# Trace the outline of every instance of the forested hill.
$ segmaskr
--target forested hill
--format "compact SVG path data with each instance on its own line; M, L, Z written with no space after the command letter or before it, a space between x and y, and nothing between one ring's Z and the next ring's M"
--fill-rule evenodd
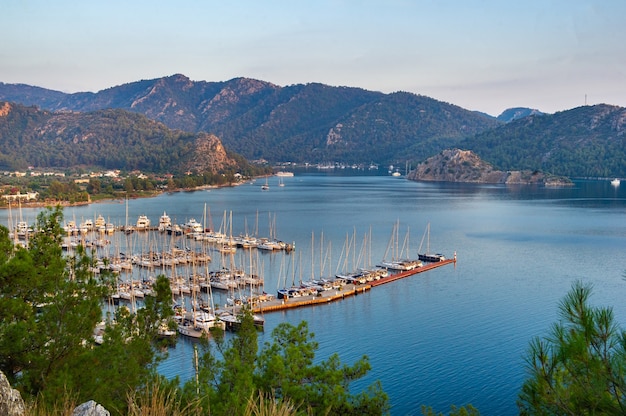
M176 75L150 80L144 80L109 88L99 92L67 94L24 85L0 84L0 99L31 105L53 111L94 111L107 108L118 108L141 113L172 128L193 132L203 131L216 134L228 149L236 152L251 160L311 162L339 161L347 163L372 162L384 164L415 159L421 160L450 146L469 136L493 128L501 123L494 118L426 97L408 93L383 94L358 88L334 87L317 83L293 85L282 87L267 82L245 78L237 78L223 82L192 81L183 75Z
M462 142L459 147L470 150L479 155L484 160L503 170L521 170L526 169L537 170L570 177L626 177L626 108L602 104L598 105L580 107L550 115L533 115L514 121L495 129L481 133Z
M6 102L0 102L0 168L5 170L24 169L28 166L59 168L82 166L132 170L136 169L148 172L168 172L177 173L189 170L216 173L224 170L245 168L228 155L217 137L204 133L189 133L170 129L161 123L153 121L142 115L121 110L104 110L84 113L70 112L51 112Z

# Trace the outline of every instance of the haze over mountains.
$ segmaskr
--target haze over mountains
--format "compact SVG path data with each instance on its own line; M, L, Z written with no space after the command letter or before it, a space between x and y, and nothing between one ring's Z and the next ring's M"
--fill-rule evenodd
M245 78L237 78L222 82L192 81L181 74L151 80L144 80L109 88L99 92L67 94L27 85L0 84L0 100L36 106L49 111L91 112L113 108L141 114L170 128L192 133L205 132L216 135L228 150L240 154L249 160L263 159L272 162L325 162L394 164L417 163L445 149L456 147L471 150L500 170L548 170L552 173L570 176L626 177L624 130L626 112L624 108L605 105L588 106L553 114L544 114L536 110L519 108L507 110L497 118L465 109L424 96L401 92L386 94L357 88L335 87L314 83L281 87L267 82ZM60 133L58 140L68 140Z

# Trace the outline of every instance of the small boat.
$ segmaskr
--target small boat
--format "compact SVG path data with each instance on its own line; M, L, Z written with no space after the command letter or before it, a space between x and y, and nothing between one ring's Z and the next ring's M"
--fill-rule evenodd
M203 228L202 224L198 223L194 218L190 218L187 223L185 223L183 227L183 231L187 234L201 233L203 232Z
M620 185L620 179L616 178L611 181L611 185L616 186L616 187Z
M269 190L269 187L267 178L266 176L266 180L265 182L261 187L262 190Z
M98 215L98 216L94 224L94 227L98 232L103 233L106 231L106 221L102 215Z
M164 212L162 216L161 216L159 220L158 231L161 232L165 232L171 225L171 218L167 215L165 211Z
M186 321L178 325L178 332L183 335L193 338L201 338L204 334L208 334L205 330L195 328L193 324L188 321Z
M175 224L168 226L166 229L168 235L180 236L183 232L182 228L177 224Z
M135 230L138 231L144 231L148 229L150 225L150 219L145 215L140 215L136 223Z
M89 219L86 219L81 225L81 227L83 227L88 231L93 231L94 227L94 223L93 220Z
M437 253L437 254L430 253L430 247L429 243L430 233L430 223L428 223L425 232L425 234L422 238L422 242L418 251L418 258L423 261L430 262L438 262L445 261L445 256L442 254ZM425 236L427 237L427 249L425 253L419 254L419 252L421 249Z

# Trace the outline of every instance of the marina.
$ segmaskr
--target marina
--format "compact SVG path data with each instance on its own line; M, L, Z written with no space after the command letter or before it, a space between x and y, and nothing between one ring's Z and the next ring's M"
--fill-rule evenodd
M156 276L163 275L169 279L180 335L197 338L215 327L231 330L237 330L241 308L247 305L256 316L255 323L262 329L264 325L263 314L308 306L326 304L364 293L376 287L456 262L456 252L453 260L447 260L442 256L425 258L426 265L417 260L397 259L397 246L394 250L393 260L383 261L375 268L358 267L363 261L353 259L351 267L348 260L351 249L356 258L356 232L350 239L347 234L335 276L315 279L315 266L311 264L311 279L303 279L301 274L296 285L294 257L291 258L292 285L286 288L287 270L283 271L285 287L277 289L274 296L271 289L265 287L265 279L259 265L259 253L265 251L291 253L296 243L287 244L275 238L252 236L247 233L232 236L232 214L225 211L219 230L214 230L191 218L179 227L165 211L159 217L157 227L146 214L139 215L134 227L118 227L108 234L104 215L98 214L95 222L85 219L78 228L74 220L66 221L64 228L67 234L62 248L69 254L79 246L92 250L95 262L91 270L94 274L109 272L117 276L117 282L109 300L115 304L130 302L134 311L146 296L152 296ZM370 244L371 235L365 235L359 256L363 255ZM397 245L398 222L393 227L392 239L387 247ZM401 251L408 255L408 232ZM314 241L311 245L311 262L315 259ZM181 234L169 232L175 227L182 230ZM17 234L16 239L28 244L26 239ZM214 292L227 294L214 297ZM241 250L242 254L236 259L235 254ZM321 265L320 274L326 273ZM219 297L217 308L214 300ZM320 241L320 253L324 243Z
M394 267L388 268L360 269L351 273L337 273L333 278L304 280L300 277L298 285L294 275L291 288L278 289L275 296L266 291L264 279L258 272L254 258L264 250L263 244L275 244L274 250L290 253L294 246L281 244L279 240L246 236L230 237L223 233L191 225L198 224L194 219L186 224L184 233L180 236L166 233L166 228L172 225L163 213L158 228L138 227L136 237L140 242L141 252L134 252L131 247L138 245L130 241L136 236L130 234L123 228L117 229L116 234L106 236L103 229L95 228L87 232L74 231L73 224L65 225L68 232L63 248L69 253L79 245L92 249L96 260L92 271L95 275L108 270L118 276L117 286L110 299L116 303L123 302L134 303L152 295L155 276L162 274L169 278L174 304L178 308L179 334L197 338L205 330L217 326L232 330L236 329L237 316L243 306L247 306L255 313L261 314L314 305L327 304L368 291L377 286L421 273L456 262L456 253L452 260L439 259L432 263L415 262L415 266L404 270ZM198 324L196 309L205 316L209 314L213 317L210 326ZM242 258L236 259L234 255L240 249L249 260L247 271L241 266ZM224 296L216 296L224 306L214 307L214 294L227 293L224 303ZM150 223L150 219L143 215L138 222ZM263 319L257 319L257 325L263 327ZM256 242L246 245L243 240ZM212 256L217 256L214 267ZM224 250L225 245L233 250ZM190 310L194 311L190 319Z

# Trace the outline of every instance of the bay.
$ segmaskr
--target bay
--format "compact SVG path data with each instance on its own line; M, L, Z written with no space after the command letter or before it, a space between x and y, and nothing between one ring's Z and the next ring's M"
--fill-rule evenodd
M278 279L284 263L297 264L296 279L319 275L322 261L320 243L332 248L327 274L355 264L362 242L371 235L371 246L361 261L375 263L384 257L395 222L400 224L398 233L402 239L408 232L410 252L414 255L430 222L430 249L452 257L456 251L458 263L406 278L337 303L266 314L266 329L260 341L269 340L271 331L278 323L307 321L319 345L318 360L337 352L344 363L352 363L365 354L371 359L372 371L353 386L356 392L378 379L390 397L393 415L420 414L420 405L431 405L436 411L447 412L450 405L474 404L484 415L517 415L516 398L525 377L524 354L532 337L544 335L556 320L558 303L577 279L594 285L593 304L613 307L618 322L626 327L626 280L626 187L612 187L608 181L576 181L572 188L410 182L400 178L311 171L284 179L285 187L278 187L278 178L270 178L268 191L260 191L261 181L236 187L166 194L153 198L128 201L129 223L134 223L139 215L147 215L155 224L165 210L177 224L193 218L210 222L215 229L221 225L225 213L232 213L233 235L246 232L266 236L274 233L279 239L297 244L295 252L258 255L264 269L265 289L269 294L285 284ZM102 215L117 226L127 223L125 201L112 201L65 209L66 218L79 220ZM158 369L169 377L179 375L183 381L193 376L192 343L182 339ZM21 216L32 224L38 210L22 208ZM348 259L343 253L346 240L357 241ZM8 211L3 212L2 224L8 224ZM20 214L13 208L13 221ZM215 257L211 268L219 263Z

